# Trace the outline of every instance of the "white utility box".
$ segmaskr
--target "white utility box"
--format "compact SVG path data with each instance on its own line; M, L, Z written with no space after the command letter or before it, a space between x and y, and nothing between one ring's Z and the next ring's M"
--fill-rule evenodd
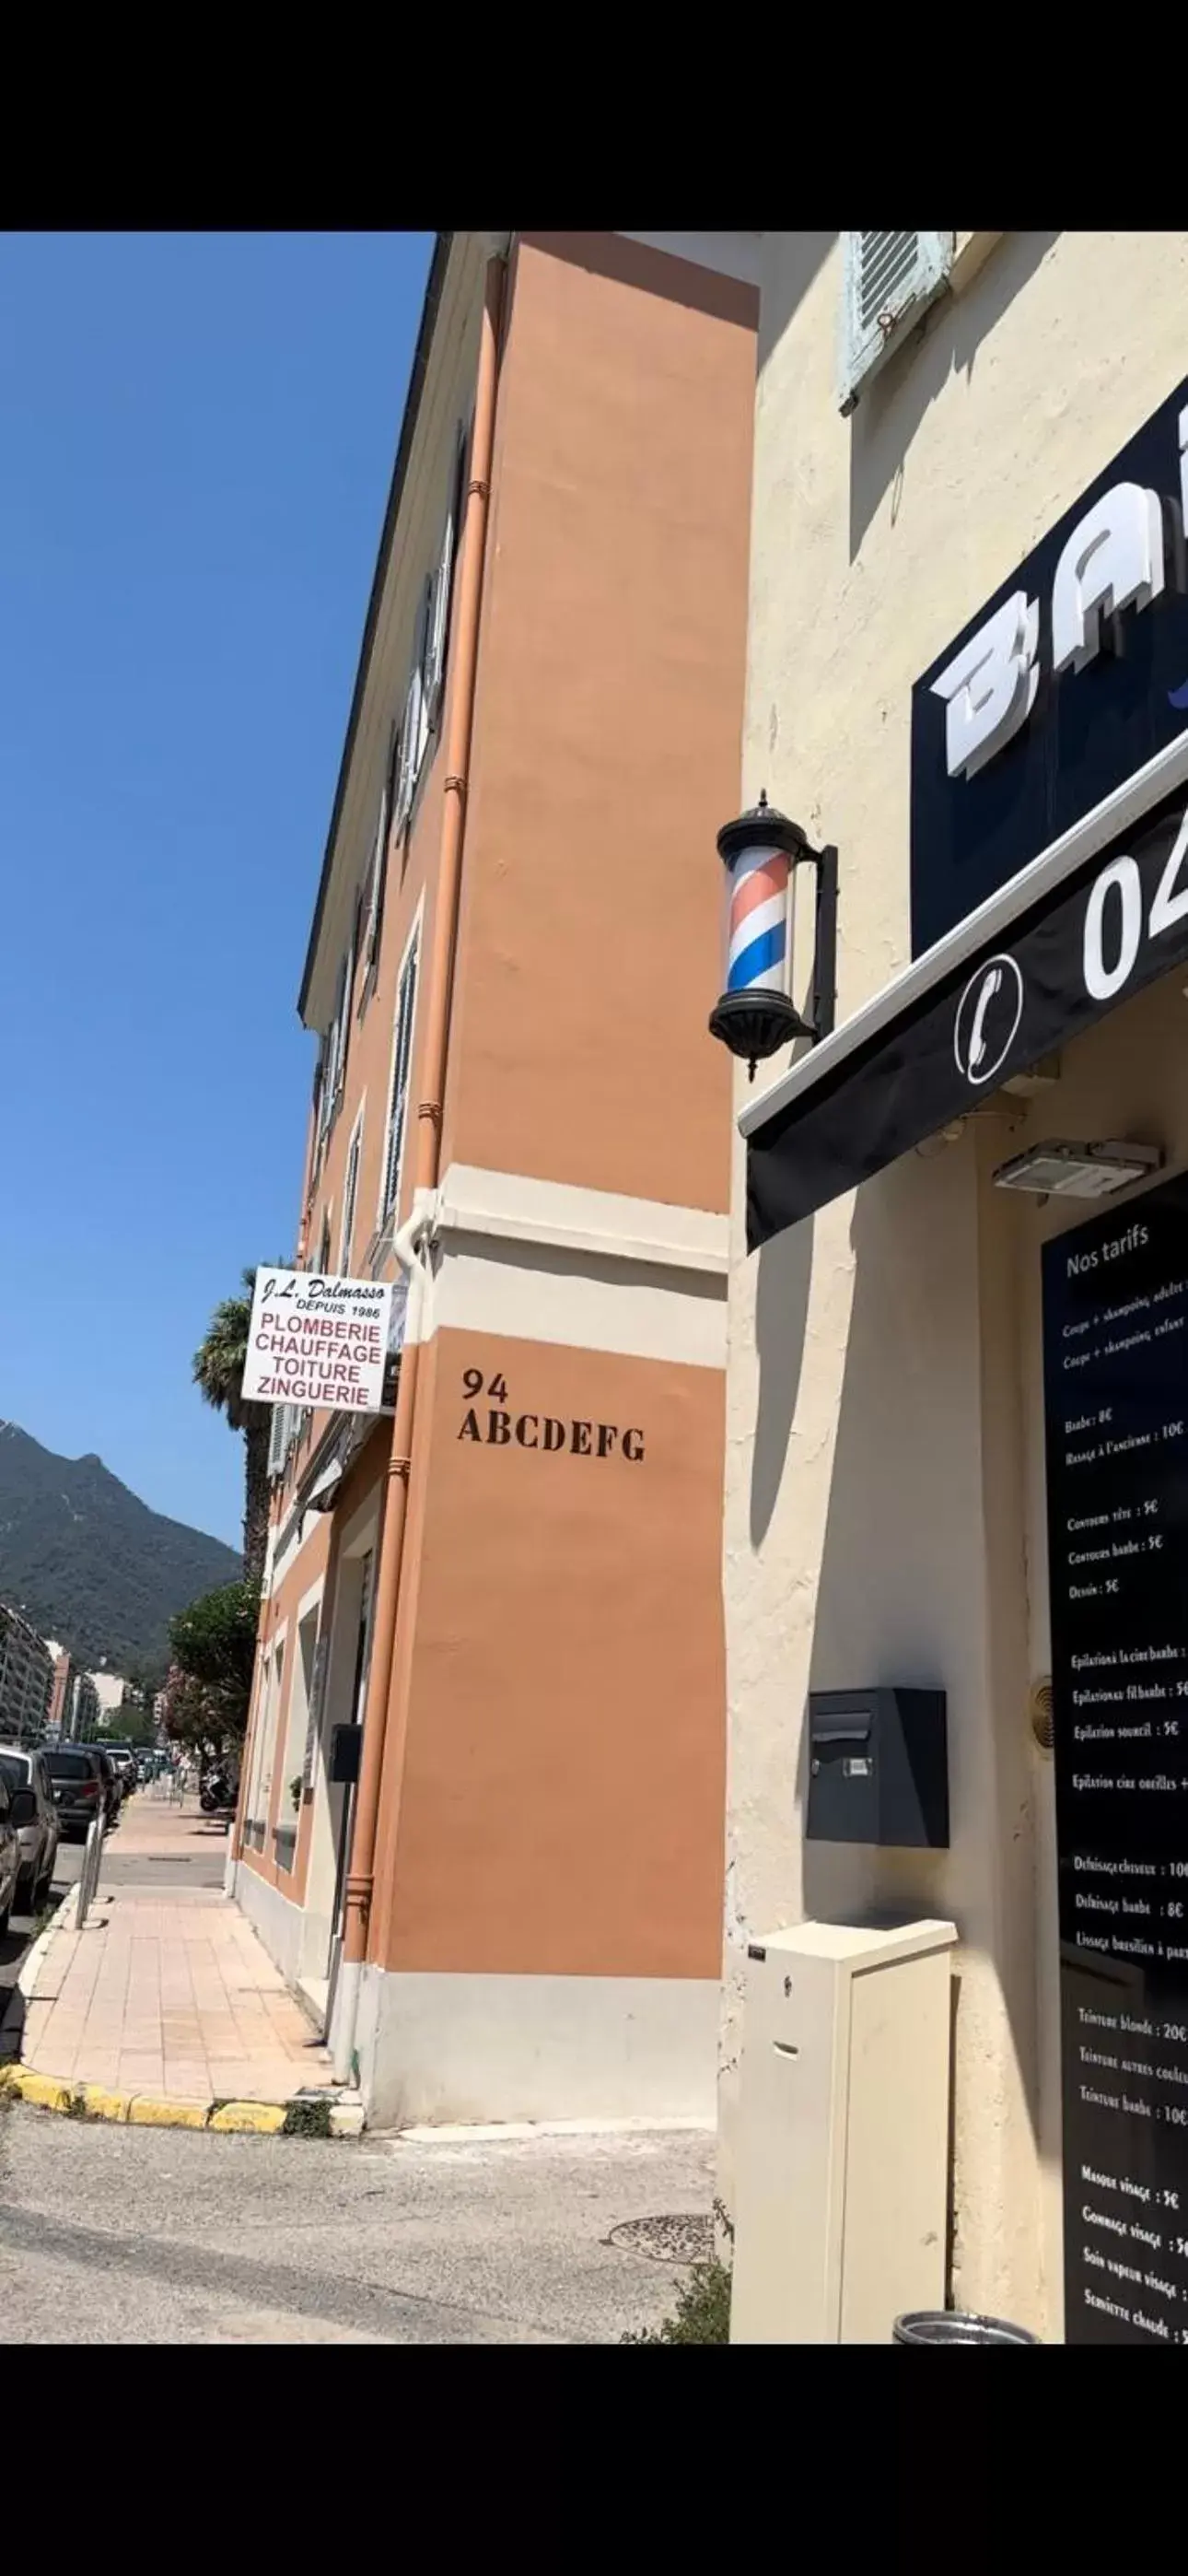
M950 2103L952 1923L925 1920L886 1930L808 1922L749 1944L737 2140L731 2340L737 2343L889 2343L897 2314L945 2305Z

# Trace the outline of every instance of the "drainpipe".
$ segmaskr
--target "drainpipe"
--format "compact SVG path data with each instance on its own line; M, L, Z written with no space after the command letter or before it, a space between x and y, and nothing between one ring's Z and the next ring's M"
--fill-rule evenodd
M402 1232L398 1256L410 1274L409 1303L385 1488L361 1761L346 1889L342 1961L332 2036L335 2081L354 2081L358 1997L373 1893L379 1801L388 1720L414 1427L419 1356L418 1328L425 1274L409 1237L423 1232L438 1182L448 1033L455 955L496 400L499 340L506 266L503 254L488 261L479 355L471 462L460 551L453 682L445 754L444 803L423 1040L423 1096L419 1104L414 1173L414 1218Z
M250 1716L242 1750L239 1791L229 1844L224 1890L231 1891L235 1869L242 1856L244 1832L246 1790L250 1772L250 1749L253 1727ZM307 1142L303 1167L302 1206L295 1261L298 1270L305 1266L310 1208L310 1187L316 1122L311 1113L307 1128ZM265 1579L262 1585L253 1670L253 1681L258 1670L266 1638L270 1602L267 1587L271 1550L270 1544L265 1561ZM276 1506L275 1494L271 1497L269 1538L271 1543Z

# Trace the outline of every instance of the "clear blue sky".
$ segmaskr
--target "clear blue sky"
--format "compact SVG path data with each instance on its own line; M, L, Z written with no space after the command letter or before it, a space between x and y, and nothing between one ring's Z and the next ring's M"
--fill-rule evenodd
M296 1021L296 998L430 254L432 235L6 235L0 238L0 1027L7 1094L3 1155L5 1253L0 1263L0 1412L59 1453L94 1452L153 1507L239 1544L242 1445L200 1401L189 1368L210 1308L253 1259L275 1257L294 1242L313 1042Z

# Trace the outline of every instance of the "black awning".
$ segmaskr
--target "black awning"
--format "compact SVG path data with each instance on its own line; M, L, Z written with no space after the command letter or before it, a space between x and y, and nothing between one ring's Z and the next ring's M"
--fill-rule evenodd
M929 952L861 1013L809 1053L774 1087L768 1112L759 1101L739 1119L748 1143L747 1237L749 1250L868 1179L1188 956L1188 804L1183 786L1139 824L1056 876L1039 860L998 901L985 905L986 936L971 947L980 916Z

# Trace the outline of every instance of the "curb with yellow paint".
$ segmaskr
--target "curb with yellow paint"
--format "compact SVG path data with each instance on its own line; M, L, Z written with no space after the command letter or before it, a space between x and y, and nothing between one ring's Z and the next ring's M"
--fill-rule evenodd
M19 2065L0 2067L0 2098L19 2099L32 2106L75 2118L132 2125L179 2127L272 2135L284 2131L294 2107L292 2103L215 2100L207 2101L160 2097L145 2093L123 2093L92 2084L68 2082ZM330 2134L346 2134L346 2123L336 2127L337 2104L329 2104Z
M32 2106L75 2119L138 2126L167 2127L265 2135L319 2135L309 2116L324 2100L329 2113L326 2134L338 2139L360 2136L365 2122L360 2100L307 2093L284 2102L219 2099L202 2100L113 2091L101 2086L54 2077L14 2062L0 2065L0 2101L19 2099ZM68 1920L77 1904L78 1888L73 1886L23 1961L16 1983L26 2002L33 1999L42 1963L57 1932L68 1929Z

